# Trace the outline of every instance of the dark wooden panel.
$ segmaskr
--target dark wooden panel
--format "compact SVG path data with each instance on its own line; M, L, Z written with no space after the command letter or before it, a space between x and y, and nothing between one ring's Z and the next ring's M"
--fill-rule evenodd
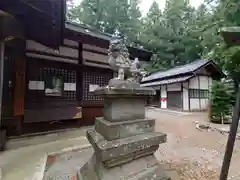
M54 123L46 122L28 123L23 124L23 134L37 133L39 132L52 131L58 129L63 129L74 128L86 125L88 124L84 124L84 121L80 121L79 119L70 119L67 121L59 121Z
M0 5L1 9L13 15L24 27L26 36L40 43L57 49L62 42L62 38L65 19L65 10L66 4L65 0L55 0L33 1L11 0L5 1L0 0Z
M65 37L69 37L67 38L75 41L82 42L84 44L88 44L96 46L103 48L107 48L108 50L109 46L109 41L107 40L99 39L99 38L88 35L81 33L65 28L64 31L64 33Z
M74 119L78 119L82 117L82 112L81 107L73 106L67 106L55 108L48 108L45 106L41 107L39 106L38 108L34 109L25 109L24 123L43 122L55 121L64 120Z
M97 54L105 55L108 56L108 53L99 51L92 49L83 48L83 51L89 52Z
M5 49L4 68L3 88L3 95L2 100L3 110L2 108L3 117L9 117L13 116L13 101L14 89L13 85L15 81L15 74L14 69L15 67L13 53L14 55L14 48L6 45Z
M4 119L3 124L4 128L5 127L7 131L7 136L17 136L22 134L23 117L24 116L15 116L13 117L9 117Z
M26 84L26 95L24 123L49 122L61 120L77 119L81 118L81 110L80 101L76 101L79 99L79 95L76 94L81 92L76 91L69 91L63 90L63 93L59 97L47 96L45 94L45 90L30 90ZM36 59L28 58L27 65L27 85L31 79L31 81L45 81L45 79L49 73L53 73L63 78L63 83L76 83L80 80L77 80L77 74L78 70L77 65L73 66L68 66L67 64L59 63L48 61L44 61ZM77 86L77 91L79 88Z
M50 73L54 73L62 77L63 77L64 84L65 83L77 83L77 65L73 66L69 66L65 64L61 63L55 63L50 61L48 62L36 59L28 58L27 65L27 72L26 95L26 103L31 102L38 102L43 103L47 101L69 100L76 101L77 97L76 91L64 91L62 96L60 97L49 97L45 96L45 94L44 90L30 90L28 89L28 85L29 81L45 81L46 76Z
M171 92L167 92L167 107L170 108L178 108L182 109L183 107L182 91L169 91Z
M103 117L104 111L104 106L83 106L82 111L82 117L83 121L87 122L90 124L88 125L93 125L95 121L95 118L98 117Z
M30 53L38 55L42 55L51 57L62 58L73 60L76 60L74 61L78 62L78 58L76 57L68 56L64 55L56 54L45 52L34 50L27 50L27 53Z
M14 99L13 103L14 103L13 107L14 112L14 116L20 116L24 115L24 105L25 97L24 99L25 93L25 82L26 76L25 78L26 66L26 60L24 55L24 51L20 51L14 56L15 62L15 75L14 92ZM20 48L19 48L19 49L23 50Z

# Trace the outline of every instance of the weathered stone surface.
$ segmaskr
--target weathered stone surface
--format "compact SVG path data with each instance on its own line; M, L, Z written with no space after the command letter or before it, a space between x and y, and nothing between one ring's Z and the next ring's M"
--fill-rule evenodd
M154 131L155 121L154 119L141 119L129 121L113 122L108 121L103 118L96 118L95 125L95 130L99 133L107 140L113 140L121 138L123 138L140 134L145 133L153 132Z
M138 88L140 87L140 83L126 81L126 80L115 79L111 79L109 82L109 87L122 88Z
M114 180L112 179L121 180L139 180L139 179L143 180L147 179L148 180L169 180L169 179L162 169L160 169L160 167L154 155L151 155L143 157L139 159L136 159L128 163L118 166L112 168L108 168L103 165L98 159L98 156L95 154L93 154L92 158L88 161L80 171L77 177L81 180Z
M136 120L134 119L144 119L145 117L145 109L146 99L132 98L105 98L104 103L104 117L106 120L113 121Z
M119 98L125 97L129 97L136 96L140 98L144 96L152 96L156 94L155 90L152 88L147 87L133 88L125 88L107 87L99 87L101 88L97 88L94 92L94 94L99 95L101 95L105 97L115 97L117 96Z
M144 134L142 134L126 138L116 140L108 141L103 138L99 133L94 130L87 132L87 137L89 141L92 145L94 149L96 154L99 158L100 161L108 167L116 166L133 160L146 155L152 154L158 149L159 145L160 144L166 142L166 134L155 132Z
M145 118L145 105L146 101L149 96L155 95L155 90L151 88L135 87L134 86L139 84L129 84L124 81L120 81L115 79L110 82L108 87L98 88L94 93L98 95L102 95L104 98L104 118L96 118L95 130L87 131L87 137L94 149L94 153L92 157L81 169L78 175L79 180L111 180L115 179L120 180L139 180L137 179L165 180L169 179L159 167L157 160L153 154L159 148L159 144L166 142L166 134L155 132L154 131L155 120Z

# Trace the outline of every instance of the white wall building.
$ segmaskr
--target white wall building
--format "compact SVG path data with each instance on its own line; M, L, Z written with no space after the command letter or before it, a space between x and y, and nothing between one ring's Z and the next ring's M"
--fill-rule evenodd
M217 68L216 64L212 61L206 60L198 60L186 65L179 66L163 72L158 72L154 73L147 77L143 78L141 86L146 87L153 87L157 91L159 91L159 97L155 97L155 99L159 99L158 104L161 108L167 108L180 109L186 111L197 111L206 110L208 107L209 95L209 91L212 85L212 80L218 80L225 76L223 72Z

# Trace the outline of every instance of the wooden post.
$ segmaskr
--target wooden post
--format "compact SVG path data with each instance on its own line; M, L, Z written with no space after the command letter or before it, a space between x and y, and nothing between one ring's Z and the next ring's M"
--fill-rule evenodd
M6 131L7 130L3 129L2 124L2 103L3 87L3 83L4 67L4 56L5 46L4 41L0 41L0 151L4 150L4 148L6 140Z
M0 129L2 125L2 101L3 87L3 83L4 67L4 48L5 50L4 44L5 46L4 41L0 41Z
M239 121L240 107L240 89L238 85L238 90L236 102L234 109L234 112L233 116L230 130L226 147L224 158L223 162L220 176L220 180L227 180L229 169L231 161L233 150L237 133Z

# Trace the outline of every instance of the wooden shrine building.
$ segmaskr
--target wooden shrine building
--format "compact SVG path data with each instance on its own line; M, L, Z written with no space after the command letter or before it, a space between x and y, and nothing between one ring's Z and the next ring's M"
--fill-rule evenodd
M93 124L95 117L103 115L103 103L101 97L95 96L92 92L96 87L107 85L108 81L113 77L113 73L108 64L108 49L111 35L94 30L65 20L65 13L66 5L64 0L55 0L33 1L16 0L14 1L4 0L0 2L0 40L5 44L4 53L4 83L3 88L2 127L6 128L8 136L17 136L24 134L39 132L58 129L76 127ZM142 62L150 60L152 53L145 50L132 47L129 47L130 59L138 58ZM10 18L15 21L18 28L10 28L6 25ZM18 36L14 34L22 34Z

